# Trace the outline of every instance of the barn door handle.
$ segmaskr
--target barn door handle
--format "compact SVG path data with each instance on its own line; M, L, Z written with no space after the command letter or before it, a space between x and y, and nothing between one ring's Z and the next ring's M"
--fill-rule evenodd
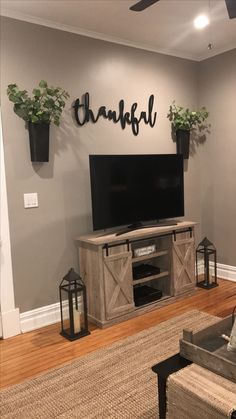
M109 256L109 252L108 251L109 247L108 244L105 244L104 248L105 247L106 256L108 257Z

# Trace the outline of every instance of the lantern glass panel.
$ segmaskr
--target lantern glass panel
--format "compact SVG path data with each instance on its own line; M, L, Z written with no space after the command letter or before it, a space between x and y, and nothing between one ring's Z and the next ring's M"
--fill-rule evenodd
M207 254L204 254L204 251L198 251L198 264L203 267L203 277L205 282L210 279L211 276L209 268L209 260Z
M68 295L68 291L62 288L61 291L62 309L62 317L61 315L62 327L63 331L69 334L70 334L70 317L69 312Z
M80 332L84 330L85 329L84 314L84 306L83 291L82 289L77 287L75 290L72 301L73 301L73 314L74 328L74 332L75 334Z

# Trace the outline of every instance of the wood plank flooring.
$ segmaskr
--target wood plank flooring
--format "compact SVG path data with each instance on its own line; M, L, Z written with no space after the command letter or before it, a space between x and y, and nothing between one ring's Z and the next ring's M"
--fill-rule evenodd
M193 309L197 309L204 312L221 317L231 314L233 309L236 304L236 282L223 280L219 280L219 287L209 290L205 290L198 288L195 294L189 297L184 297L177 301L168 305L121 323L117 324L106 329L100 329L93 325L90 325L91 335L73 342L68 341L59 334L60 330L60 323L49 326L11 338L0 341L0 388L2 388L18 383L59 366L76 358L82 356L147 328L158 324L163 321Z

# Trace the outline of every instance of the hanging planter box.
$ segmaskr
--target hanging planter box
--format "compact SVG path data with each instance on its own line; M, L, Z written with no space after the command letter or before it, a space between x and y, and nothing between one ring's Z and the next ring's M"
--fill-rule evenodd
M31 161L34 162L48 162L49 160L49 129L50 125L51 124L42 122L40 123L35 123L29 122L28 125L29 133L30 147Z
M26 90L20 90L16 84L9 84L7 88L7 94L10 101L14 103L13 110L19 117L28 122L31 160L33 162L49 162L49 132L50 122L52 122L59 127L61 114L65 105L65 100L69 98L69 93L60 87L47 86L48 84L45 80L41 80L38 85L38 87L33 89L31 97Z
M203 127L203 122L209 117L209 113L204 106L198 110L189 110L189 108L185 108L182 106L177 106L174 101L170 107L167 116L170 121L171 121L172 129L176 134L177 153L182 155L184 159L189 159L190 137L190 131L193 129L201 129L209 127L207 126Z
M176 138L177 150L177 154L182 154L184 159L188 159L189 157L190 139L190 130L177 129L179 130L176 131Z

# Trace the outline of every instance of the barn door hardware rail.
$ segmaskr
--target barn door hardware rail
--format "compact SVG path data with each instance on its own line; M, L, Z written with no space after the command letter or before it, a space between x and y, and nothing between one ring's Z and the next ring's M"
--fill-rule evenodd
M140 241L145 241L150 238L150 239L154 239L166 237L170 236L174 237L174 241L176 241L176 236L179 234L188 232L190 234L190 238L194 237L193 236L193 231L192 227L189 227L189 228L176 231L174 229L172 232L168 232L168 233L151 236L138 239L128 239L121 241L117 243L107 243L102 247L105 251L106 256L109 256L109 249L115 247L125 245L127 246L127 251L130 251L130 245L133 243L142 242Z

